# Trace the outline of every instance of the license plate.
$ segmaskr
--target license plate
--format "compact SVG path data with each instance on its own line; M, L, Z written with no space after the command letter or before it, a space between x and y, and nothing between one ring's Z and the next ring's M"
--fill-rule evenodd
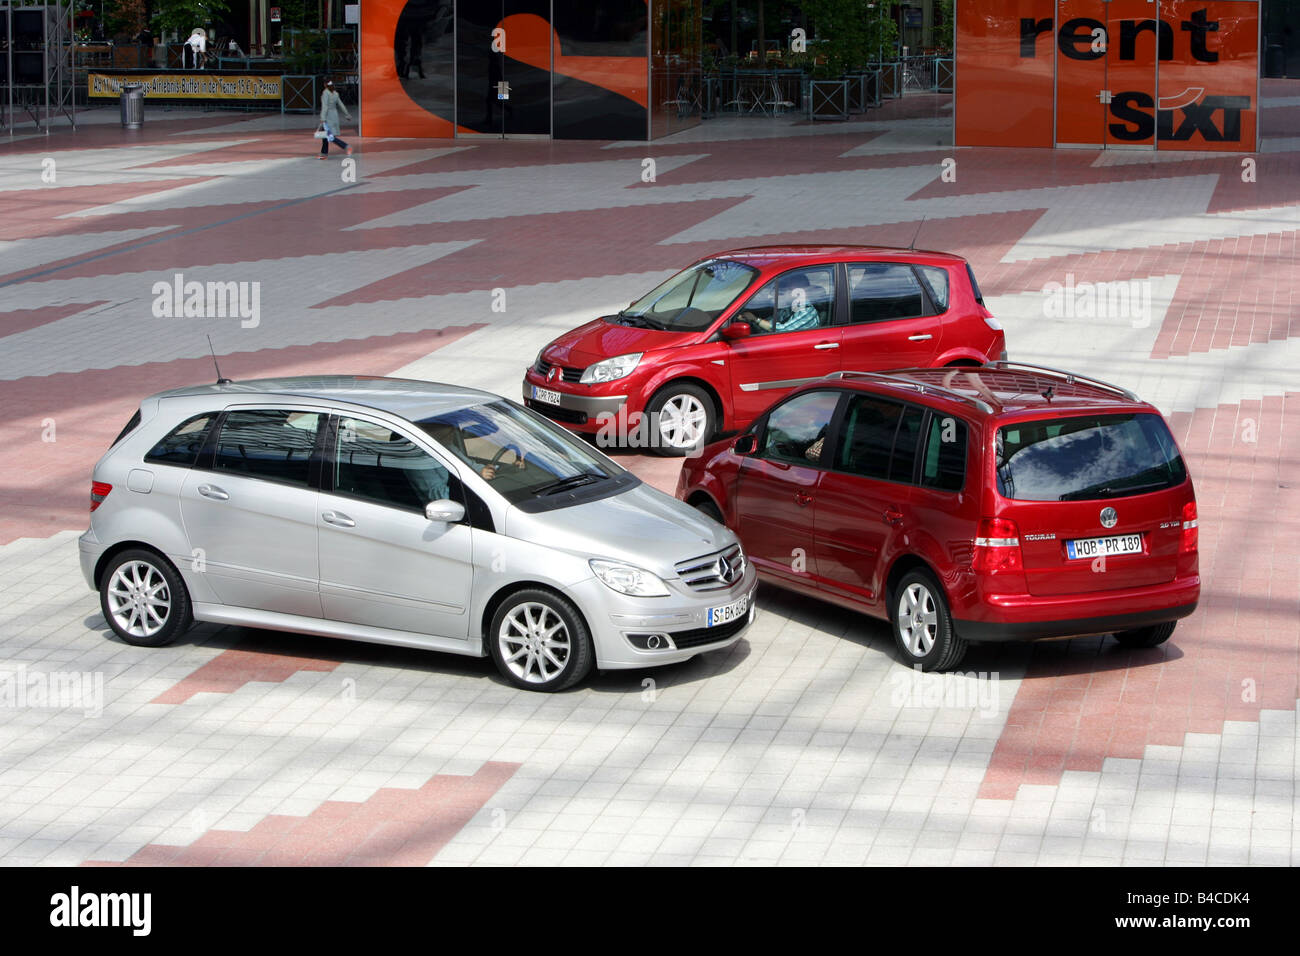
M743 617L748 611L750 597L747 595L725 606L709 608L707 612L707 627L712 627L730 623Z
M542 388L534 385L532 388L532 398L536 401L557 406L561 405L561 395L559 392Z
M1070 540L1066 542L1067 556L1071 559L1089 559L1142 552L1142 537L1139 533L1095 538Z

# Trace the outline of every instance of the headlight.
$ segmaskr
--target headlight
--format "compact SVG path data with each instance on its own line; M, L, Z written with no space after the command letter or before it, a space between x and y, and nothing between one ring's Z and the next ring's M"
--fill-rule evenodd
M668 589L659 577L643 569L628 564L606 560L593 559L588 562L596 576L607 586L620 593L633 596L657 597L670 595Z
M636 368L641 358L643 353L630 353L601 361L587 367L581 375L580 382L584 384L592 384L615 380L626 376Z

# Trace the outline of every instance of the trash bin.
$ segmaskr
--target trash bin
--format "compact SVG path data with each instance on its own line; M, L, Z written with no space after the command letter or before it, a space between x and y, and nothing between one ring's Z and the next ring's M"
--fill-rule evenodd
M123 127L129 129L139 129L143 122L144 88L142 84L125 84L120 95L121 121Z

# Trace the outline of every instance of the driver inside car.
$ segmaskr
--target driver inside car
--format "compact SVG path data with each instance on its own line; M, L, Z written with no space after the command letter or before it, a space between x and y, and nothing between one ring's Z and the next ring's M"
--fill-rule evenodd
M780 282L780 300L787 305L766 316L749 311L742 312L739 319L748 323L756 332L788 332L815 328L821 324L820 314L812 303L813 291L808 279L800 272Z

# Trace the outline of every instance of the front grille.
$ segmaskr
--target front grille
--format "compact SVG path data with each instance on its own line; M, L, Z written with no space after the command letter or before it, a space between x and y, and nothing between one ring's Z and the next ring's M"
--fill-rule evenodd
M561 367L561 377L565 382L576 383L580 382L583 371L584 369L568 367ZM534 370L544 378L554 365L539 358L535 365Z
M527 407L555 421L571 424L581 425L587 423L588 417L587 413L580 411L568 409L526 398L525 403Z
M748 623L750 615L748 611L744 616L734 621L714 627L707 627L667 633L678 649L686 649L723 641L739 633Z
M674 566L679 578L692 590L704 592L722 590L730 587L742 578L745 570L745 557L738 544L718 552L681 562Z

